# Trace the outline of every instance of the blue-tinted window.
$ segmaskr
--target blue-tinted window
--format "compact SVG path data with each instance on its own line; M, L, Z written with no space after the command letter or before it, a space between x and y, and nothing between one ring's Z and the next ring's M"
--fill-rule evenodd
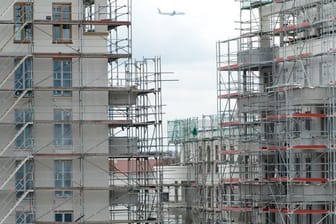
M61 213L55 213L55 221L58 222L62 222L63 220L63 214Z
M56 146L68 146L72 145L72 123L71 125L72 117L72 111L70 110L62 110L56 109L58 110L54 110L54 122L55 120L54 129L54 141Z
M72 214L70 213L65 213L64 216L64 221L67 222L71 222L72 220Z
M72 161L70 160L56 160L54 165L55 171L55 188L71 188L72 184ZM72 196L72 191L68 190L56 190L55 192L55 196L58 197L68 197Z
M68 42L71 41L72 37L72 29L71 25L66 22L72 21L71 20L71 2L70 4L66 3L53 3L52 11L53 20L61 22L60 24L54 24L53 27L53 42L56 43Z
M34 220L34 216L33 212L23 211L17 211L16 214L16 224L33 224Z
M57 90L57 87L64 88L71 88L72 84L72 63L71 59L55 59L53 62L53 73L54 85L55 89L54 92L54 96L71 96L72 94L71 90L67 90L61 89Z
M33 188L33 165L32 161L26 161L18 170L15 175L15 186L16 194L17 198L21 197L26 191ZM15 166L19 166L21 163L21 161L17 161Z
M14 8L14 23L15 21L14 28L15 35L14 40L16 42L30 42L32 39L32 26L31 24L33 11L32 8L32 3L26 3L20 2L22 3L15 3Z
M57 211L59 212L55 212L55 221L58 222L72 222L73 220L73 212L71 211Z
M28 58L23 61L22 59L15 59L14 62L15 66L18 66L14 73L14 81L15 95L17 95L19 96L24 90L32 88L32 58ZM27 95L31 94L31 92L29 93L27 93Z

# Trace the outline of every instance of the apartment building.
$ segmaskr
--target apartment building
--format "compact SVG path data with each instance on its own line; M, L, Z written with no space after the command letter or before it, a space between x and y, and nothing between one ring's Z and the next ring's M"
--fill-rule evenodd
M157 57L137 60L132 59L131 41L131 12L132 6L130 0L2 0L0 8L0 147L0 224L57 223L161 223L160 191L162 178L160 160L162 148L161 60Z

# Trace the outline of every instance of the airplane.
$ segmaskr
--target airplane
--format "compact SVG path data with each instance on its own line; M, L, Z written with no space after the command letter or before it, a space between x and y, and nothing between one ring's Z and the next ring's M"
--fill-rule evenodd
M158 13L162 15L167 15L171 16L180 15L185 15L185 13L183 12L176 12L174 9L174 11L169 13L167 12L161 12L161 11L158 7Z

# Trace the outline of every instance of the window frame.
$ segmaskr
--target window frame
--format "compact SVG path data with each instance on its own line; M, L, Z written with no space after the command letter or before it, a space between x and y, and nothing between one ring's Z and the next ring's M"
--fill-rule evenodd
M62 3L58 2L59 3L52 3L52 18L53 22L52 31L52 42L53 44L57 44L72 43L72 27L71 23L72 19L72 4L63 2ZM68 7L70 11L64 11L64 7L65 8ZM68 29L68 36L69 37L65 38L66 32ZM56 7L60 8L59 11L55 11ZM66 15L67 12L70 15L64 16L64 14ZM58 30L60 32L55 32Z
M30 211L16 211L15 218L16 221L14 222L17 224L33 224L34 222L35 217L34 212Z
M72 95L72 91L70 90L57 90L56 88L58 87L63 88L71 88L72 86L72 58L54 58L53 61L53 87L56 89L53 91L53 96L58 97L71 97ZM65 63L69 63L69 70L65 70ZM56 63L61 63L58 65L59 69L58 71ZM67 74L69 78L65 78ZM59 83L58 85L54 84L58 82Z
M33 85L33 59L30 57L23 62L22 62L14 72L14 85L15 95L17 96L21 95L22 92L27 89L31 89ZM15 66L19 65L17 64L23 59L19 57L14 59L14 66ZM28 91L27 96L31 95L31 91L30 94Z
M60 211L56 211L54 212L54 216L55 222L66 223L73 222L73 212L74 214L73 210L64 210ZM66 216L69 215L71 215L70 220L66 220ZM58 220L56 217L59 215L61 215L61 220Z
M18 170L15 175L15 186L16 198L20 198L27 190L33 189L33 184L34 186L33 179L33 173L34 165L32 161L26 161ZM16 160L16 166L17 166L22 162L18 160L17 162Z
M161 198L162 196L162 202L169 202L169 198L170 194L169 196L169 191L167 192L162 192Z
M55 188L70 188L72 187L73 169L73 164L72 160L55 160L54 163L54 184ZM68 198L72 197L72 191L70 190L55 190L54 194L56 198ZM66 169L66 167L69 167L69 170Z
M58 147L62 147L71 146L73 145L72 126L72 110L70 109L54 109L54 145ZM62 135L59 135L59 131L60 133ZM69 133L65 132L69 131Z
M96 6L94 2L86 5L85 4L84 11L84 15L85 21L94 21L96 16ZM95 32L95 25L91 23L91 24L84 25L84 32L86 33L90 33Z
M16 2L13 7L14 28L14 43L31 43L33 38L33 28L32 23L30 23L26 24L24 28L19 32L16 35L17 30L20 30L23 24L30 20L31 22L33 19L33 3L29 2ZM18 23L16 19L18 14L16 12L17 8L15 7L20 6L21 6L20 11L20 17L18 17ZM27 7L25 6L30 6L30 15L29 13L27 17ZM21 37L17 38L17 36L19 33Z

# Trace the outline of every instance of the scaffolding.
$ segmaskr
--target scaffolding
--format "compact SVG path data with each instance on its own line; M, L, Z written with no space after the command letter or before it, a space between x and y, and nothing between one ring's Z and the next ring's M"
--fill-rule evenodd
M128 75L132 74L133 78L128 76L124 83L132 83L132 86L125 86L125 93L121 98L120 91L110 92L109 114L111 120L118 120L118 124L113 125L110 130L110 150L111 156L109 157L111 178L110 180L112 185L118 187L111 192L112 212L112 218L116 217L116 222L120 222L117 217L122 213L126 213L128 218L125 222L128 223L132 220L136 223L160 223L162 219L161 197L162 187L162 154L163 150L162 133L161 74L161 63L160 58L145 58L140 61L134 61L130 64L126 65ZM127 164L126 170L121 169L121 163ZM130 203L125 203L125 195ZM124 187L118 188L120 184Z
M29 0L25 1L3 0L0 9L0 84L0 165L0 224L15 223L19 224L68 222L69 223L161 223L162 217L161 195L162 189L162 130L161 59L157 57L138 60L132 59L131 37L131 0L90 0L53 2L42 0Z
M335 222L334 172L335 164L334 140L335 78L335 2L315 0L283 0L265 1L241 0L240 27L240 36L236 38L217 42L217 73L218 113L220 117L221 137L221 149L224 155L229 155L221 179L221 223L323 223L327 224Z

